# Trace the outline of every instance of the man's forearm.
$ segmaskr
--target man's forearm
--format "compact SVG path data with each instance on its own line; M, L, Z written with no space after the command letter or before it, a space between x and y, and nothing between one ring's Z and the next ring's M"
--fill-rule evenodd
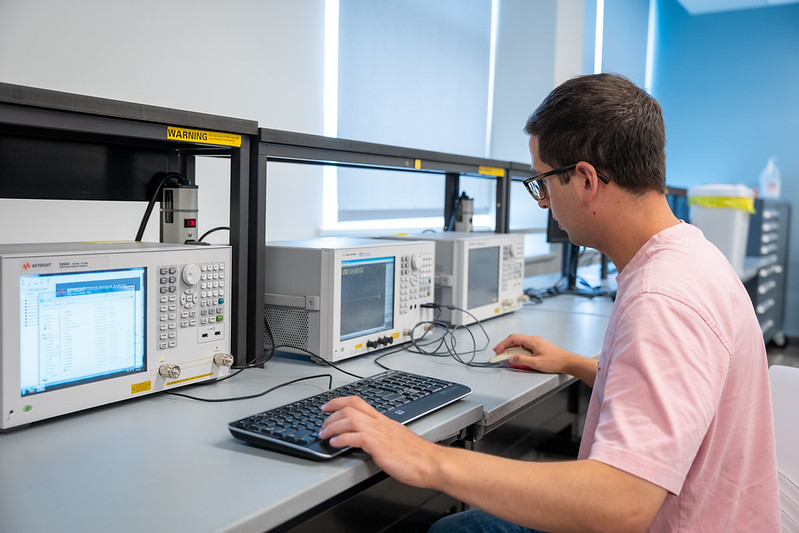
M441 490L468 504L515 523L554 533L560 531L644 531L665 499L666 491L646 481L596 461L575 461L556 463L524 462L476 453L460 449L439 447L441 453L436 462L436 471L431 477L435 489Z
M586 357L575 354L573 358L571 358L564 371L569 374L583 381L589 386L593 388L597 372L598 364L598 360L594 358Z

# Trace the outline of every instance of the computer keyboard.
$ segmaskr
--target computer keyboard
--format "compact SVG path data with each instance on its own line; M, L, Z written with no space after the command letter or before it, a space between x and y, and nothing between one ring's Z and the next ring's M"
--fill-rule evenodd
M405 424L458 400L469 394L472 390L464 385L430 377L392 370L356 381L304 399L262 412L228 424L229 430L234 437L257 446L297 456L319 460L333 458L349 449L330 446L328 441L319 438L318 431L328 414L321 411L321 406L332 398L346 396L359 396L388 417L401 423Z

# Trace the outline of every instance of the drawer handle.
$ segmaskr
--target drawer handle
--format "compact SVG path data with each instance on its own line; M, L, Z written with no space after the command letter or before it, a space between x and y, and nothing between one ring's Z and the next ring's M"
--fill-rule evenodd
M779 238L779 235L776 233L765 233L761 235L761 241L763 244L767 244L772 242L776 242Z
M764 314L776 305L776 302L772 297L761 304L758 305L756 309L758 314Z
M759 270L758 274L761 279L764 279L772 275L777 274L782 274L782 266L776 264L768 267L763 268Z
M758 287L758 292L760 295L764 295L770 291L776 288L777 284L777 282L773 280L769 280Z

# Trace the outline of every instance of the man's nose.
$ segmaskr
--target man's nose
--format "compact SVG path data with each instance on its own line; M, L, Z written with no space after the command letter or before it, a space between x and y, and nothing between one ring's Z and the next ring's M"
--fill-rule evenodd
M548 202L549 198L547 197L537 202L540 208L544 209L548 209L550 207Z

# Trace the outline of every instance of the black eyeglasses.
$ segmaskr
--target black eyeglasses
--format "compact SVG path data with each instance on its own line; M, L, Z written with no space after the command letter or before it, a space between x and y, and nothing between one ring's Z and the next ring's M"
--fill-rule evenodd
M543 179L550 176L560 174L574 169L578 165L575 163L540 174L538 174L533 171L534 175L522 181L523 183L530 194L536 201L541 201L547 197L547 193L546 188L543 183ZM604 175L597 171L597 175L604 184L608 184L610 180Z

